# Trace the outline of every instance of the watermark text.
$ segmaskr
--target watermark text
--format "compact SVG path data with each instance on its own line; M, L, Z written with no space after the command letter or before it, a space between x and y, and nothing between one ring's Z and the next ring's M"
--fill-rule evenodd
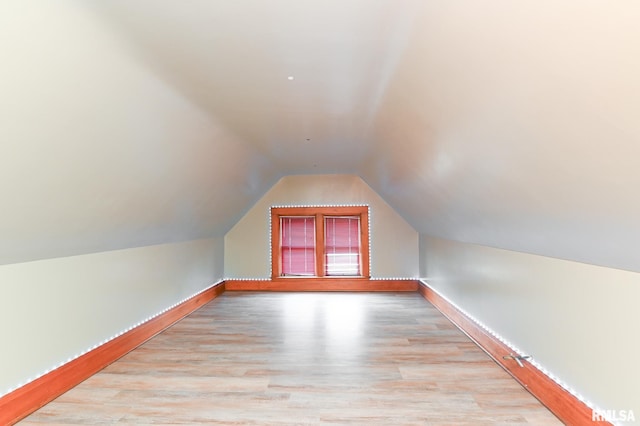
M636 420L635 415L633 410L592 410L592 422L614 422L618 421L623 422L630 422Z

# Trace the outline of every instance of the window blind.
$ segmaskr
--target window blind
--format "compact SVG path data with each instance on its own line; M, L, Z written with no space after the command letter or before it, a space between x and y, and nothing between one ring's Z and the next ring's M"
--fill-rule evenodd
M281 273L285 276L316 276L315 261L315 217L281 217Z
M357 276L361 275L360 261L360 217L325 217L325 275L330 276Z

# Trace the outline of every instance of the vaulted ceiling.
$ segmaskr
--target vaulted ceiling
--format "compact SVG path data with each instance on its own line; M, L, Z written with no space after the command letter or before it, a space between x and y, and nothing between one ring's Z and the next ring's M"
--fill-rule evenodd
M292 174L346 173L359 175L420 232L457 240L640 271L640 220L640 3L635 1L465 0L190 0L62 0L56 2L9 0L0 3L0 192L0 264L224 234L279 177Z

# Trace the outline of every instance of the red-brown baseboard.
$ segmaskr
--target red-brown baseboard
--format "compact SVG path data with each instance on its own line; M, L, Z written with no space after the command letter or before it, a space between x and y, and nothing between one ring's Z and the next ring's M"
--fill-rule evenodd
M522 368L513 360L504 360L503 356L510 355L513 351L503 343L487 332L454 306L424 283L420 283L418 289L419 293L439 310L455 325L468 336L481 348L565 424L572 425L592 424L592 409L568 392L533 365L525 361ZM596 424L600 425L612 425L603 421Z
M0 425L10 425L15 423L64 393L134 349L146 341L218 296L225 291L225 284L221 283L208 289L179 305L83 355L0 398Z
M418 281L413 279L385 280L372 280L364 278L310 278L306 279L288 278L283 279L265 280L225 280L226 291L293 291L297 292L310 291L338 291L369 292L414 292L418 290Z

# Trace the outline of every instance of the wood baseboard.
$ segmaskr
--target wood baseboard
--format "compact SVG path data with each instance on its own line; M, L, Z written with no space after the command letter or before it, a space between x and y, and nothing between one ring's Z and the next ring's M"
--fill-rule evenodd
M391 280L372 280L365 278L310 278L306 279L291 278L264 280L225 280L226 291L291 291L295 292L318 291L334 291L375 292L414 292L418 290L418 281L413 279Z
M516 380L564 423L570 425L592 424L592 409L563 388L536 367L524 360L522 368L515 361L510 359L506 360L502 357L510 355L513 351L506 345L487 332L445 299L424 283L419 283L418 292L470 338ZM598 425L611 425L610 423L602 421Z
M0 398L0 425L12 425L93 375L143 343L218 296L226 290L223 282L208 289L164 313L157 316L135 328L56 369Z

